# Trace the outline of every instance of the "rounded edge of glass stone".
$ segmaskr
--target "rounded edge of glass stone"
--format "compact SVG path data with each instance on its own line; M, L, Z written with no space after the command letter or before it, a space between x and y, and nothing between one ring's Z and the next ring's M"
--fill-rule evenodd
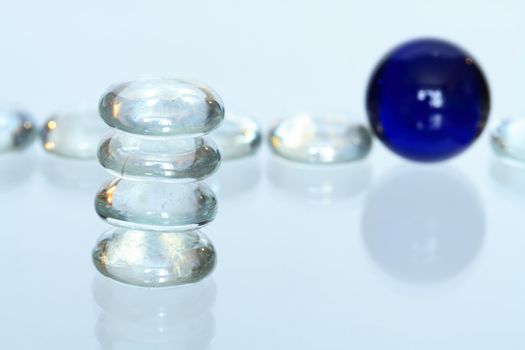
M302 114L291 117L278 120L268 132L267 139L269 147L273 154L283 159L296 163L310 165L334 165L351 163L365 159L371 151L373 142L372 134L369 128L362 124L358 123L353 123L338 116L324 120L326 117L319 115ZM355 135L361 139L362 143L362 150L354 155L350 155L332 160L325 161L310 152L304 152L301 154L293 155L280 149L282 138L277 135L280 127L287 122L291 122L300 117L306 117L311 119L316 123L331 123L338 124L345 126Z
M161 182L134 181L121 178L116 178L105 182L95 196L94 204L97 215L109 224L115 226L130 229L139 230L162 231L175 231L179 232L199 229L207 225L215 219L218 211L218 203L217 198L211 187L204 182L196 182L177 184L172 184ZM183 223L177 224L153 223L149 223L142 220L135 220L128 218L118 209L112 211L107 207L107 203L112 204L114 192L118 189L118 185L123 182L131 186L169 186L171 190L175 186L180 188L192 186L197 186L204 190L212 204L207 207L209 214L197 217L197 220L193 219ZM137 210L131 215L143 214ZM202 194L198 199L203 200Z
M261 125L254 119L242 114L234 114L226 113L224 120L220 127L213 132L215 133L211 135L221 147L221 153L223 161L229 161L241 159L255 155L259 150L262 144L263 134ZM228 146L220 142L229 137L226 135L220 135L221 131L228 123L235 127L239 124L251 124L251 128L249 131L254 134L249 140L238 145L231 145L235 142L231 142ZM243 131L240 128L239 131Z
M225 111L223 102L219 94L213 89L204 83L194 80L190 80L166 77L144 77L133 80L129 80L122 82L112 84L105 90L100 99L98 105L99 115L104 122L111 127L123 132L135 135L139 135L152 138L163 138L195 136L201 136L209 133L218 128L224 120ZM214 121L210 126L201 130L190 131L168 132L161 131L159 132L143 130L141 132L137 132L138 129L115 122L119 119L114 116L114 110L113 103L108 101L116 97L114 91L121 90L132 84L145 83L151 83L158 82L168 82L183 84L187 84L199 89L209 98L205 99L207 103L216 102L215 108L218 112L210 119Z
M199 230L175 231L156 231L136 230L118 227L113 227L104 232L97 240L91 255L93 264L99 273L106 277L121 283L140 287L153 288L164 288L169 287L182 286L199 282L210 276L213 272L217 263L217 256L215 248L213 244L209 238ZM172 252L171 257L177 257L184 261L184 259L189 260L187 254L192 252L198 255L200 265L195 268L203 270L196 274L187 276L182 278L160 281L167 276L162 276L158 273L161 269L158 264L153 264L149 266L138 264L134 267L142 267L145 271L140 279L140 273L135 273L134 276L124 276L127 274L133 274L133 268L129 266L138 260L140 255L139 249L148 246L134 241L135 246L130 247L130 244L124 244L120 248L124 256L120 259L129 260L115 264L121 271L110 271L108 261L110 257L106 256L113 239L119 234L125 235L131 232L142 233L149 236L172 235L182 236L183 235L193 234L198 240L193 248L177 250L175 247ZM154 256L158 257L158 253L151 249L141 256L149 257ZM174 269L176 263L166 265L165 269L171 271L180 271L180 269ZM169 241L169 239L159 239L159 241ZM155 269L158 274L155 281ZM136 248L135 251L130 251L130 248ZM173 254L176 250L178 254Z
M168 159L160 156L161 160L153 160L155 154L151 153L149 159L147 153L144 154L143 163L149 163L156 161L164 170L164 174L152 170L149 174L144 172L138 173L125 171L129 159L136 153L132 152L123 155L124 158L117 168L116 164L113 167L108 160L111 158L109 149L111 140L118 137L122 138L141 139L145 142L169 142L175 138L157 138L153 139L139 135L127 133L117 130L113 130L104 136L98 146L96 157L103 168L111 175L128 180L135 181L152 181L178 184L197 182L204 180L217 172L220 167L222 159L222 154L218 146L211 136L204 136L177 137L178 140L185 139L202 139L202 144L197 150L202 152L206 152L213 161L209 163L211 170L205 171L198 173L191 177L183 174L175 175L175 170L167 171L164 167L183 158L186 154L181 152L177 156L177 149L173 148L173 156L171 161L162 159ZM146 164L139 167L142 170L152 169ZM168 175L170 171L173 175ZM197 154L196 158L200 157Z
M490 132L490 144L493 151L498 157L500 159L509 161L516 164L525 164L525 138L525 118L511 118L499 120ZM523 149L516 147L513 139L522 139ZM518 135L509 135L514 131ZM519 128L523 130L517 131L513 128ZM524 154L521 157L520 154ZM522 134L520 138L520 133Z

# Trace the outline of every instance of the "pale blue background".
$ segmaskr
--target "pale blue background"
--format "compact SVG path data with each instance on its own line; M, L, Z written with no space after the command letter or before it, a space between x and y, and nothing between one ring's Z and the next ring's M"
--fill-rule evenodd
M205 229L219 251L219 264L213 278L191 287L158 291L138 289L100 279L91 264L90 251L97 237L108 227L94 214L92 197L105 176L95 162L68 162L43 154L38 144L23 155L0 156L0 215L3 225L0 248L3 283L0 294L0 348L5 349L312 349L522 349L525 308L525 220L525 170L494 160L486 133L467 153L447 163L420 167L397 158L376 142L370 158L365 163L332 169L310 169L275 161L265 147L256 159L226 164L212 182L219 190L221 208L217 220ZM524 115L522 80L525 75L523 3L516 1L260 1L46 1L4 1L0 6L0 98L24 104L42 122L51 113L65 106L94 101L108 84L148 73L202 79L221 93L229 110L252 115L267 129L276 118L300 111L344 113L358 122L365 122L363 99L368 74L382 54L398 42L417 36L438 36L453 40L470 50L484 68L491 83L493 100L491 127L497 118Z

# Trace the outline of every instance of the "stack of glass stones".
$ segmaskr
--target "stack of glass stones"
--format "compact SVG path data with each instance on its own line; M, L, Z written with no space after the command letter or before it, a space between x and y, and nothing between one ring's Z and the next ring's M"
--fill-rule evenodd
M216 257L213 245L198 229L212 221L217 213L217 201L214 193L202 180L215 172L220 164L221 157L217 145L206 134L219 126L224 117L223 103L218 95L208 87L199 84L173 79L143 79L113 86L102 96L99 106L100 117L115 130L102 140L98 150L99 163L117 178L105 184L96 195L95 206L97 214L114 227L100 237L93 252L94 265L103 275L128 284L153 287L170 286L195 282L209 275L214 268Z

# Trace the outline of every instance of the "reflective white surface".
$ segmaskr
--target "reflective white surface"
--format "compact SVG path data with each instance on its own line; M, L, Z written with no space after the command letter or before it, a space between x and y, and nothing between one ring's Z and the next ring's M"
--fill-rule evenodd
M2 349L140 349L166 346L171 349L385 349L466 350L522 349L525 308L525 219L525 170L494 160L487 133L464 154L445 164L417 166L395 157L376 142L368 159L330 172L299 168L283 162L276 165L265 144L257 158L224 164L208 183L218 190L219 212L215 221L202 230L217 248L218 260L211 287L195 285L195 294L172 288L160 296L104 281L101 288L89 255L98 236L109 227L94 213L93 198L106 174L97 163L68 162L46 154L35 144L25 154L0 156L0 215L3 225L0 258L2 277L0 329ZM53 0L44 2L12 2L0 14L0 34L6 54L0 67L2 97L21 102L42 121L67 100L96 99L108 84L151 72L205 80L223 96L226 108L255 116L266 130L276 117L306 110L354 115L357 122L365 122L363 100L367 74L388 47L415 35L439 35L458 42L478 57L492 84L494 106L490 128L498 117L519 117L523 115L521 83L525 57L521 36L525 29L522 3L514 1L495 2L436 0L416 4L412 1L322 2L287 1L258 3L222 2L165 3L165 9L145 3L95 1L83 4ZM455 191L446 196L445 187Z

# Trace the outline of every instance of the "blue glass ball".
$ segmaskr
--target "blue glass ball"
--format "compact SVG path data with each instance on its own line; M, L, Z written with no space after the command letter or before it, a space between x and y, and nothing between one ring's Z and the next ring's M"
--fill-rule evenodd
M369 121L375 134L390 150L405 158L422 162L441 161L455 156L470 146L482 132L487 122L490 108L490 95L487 82L480 68L469 54L457 46L445 41L434 39L421 39L405 43L395 48L378 64L369 81L366 102Z

